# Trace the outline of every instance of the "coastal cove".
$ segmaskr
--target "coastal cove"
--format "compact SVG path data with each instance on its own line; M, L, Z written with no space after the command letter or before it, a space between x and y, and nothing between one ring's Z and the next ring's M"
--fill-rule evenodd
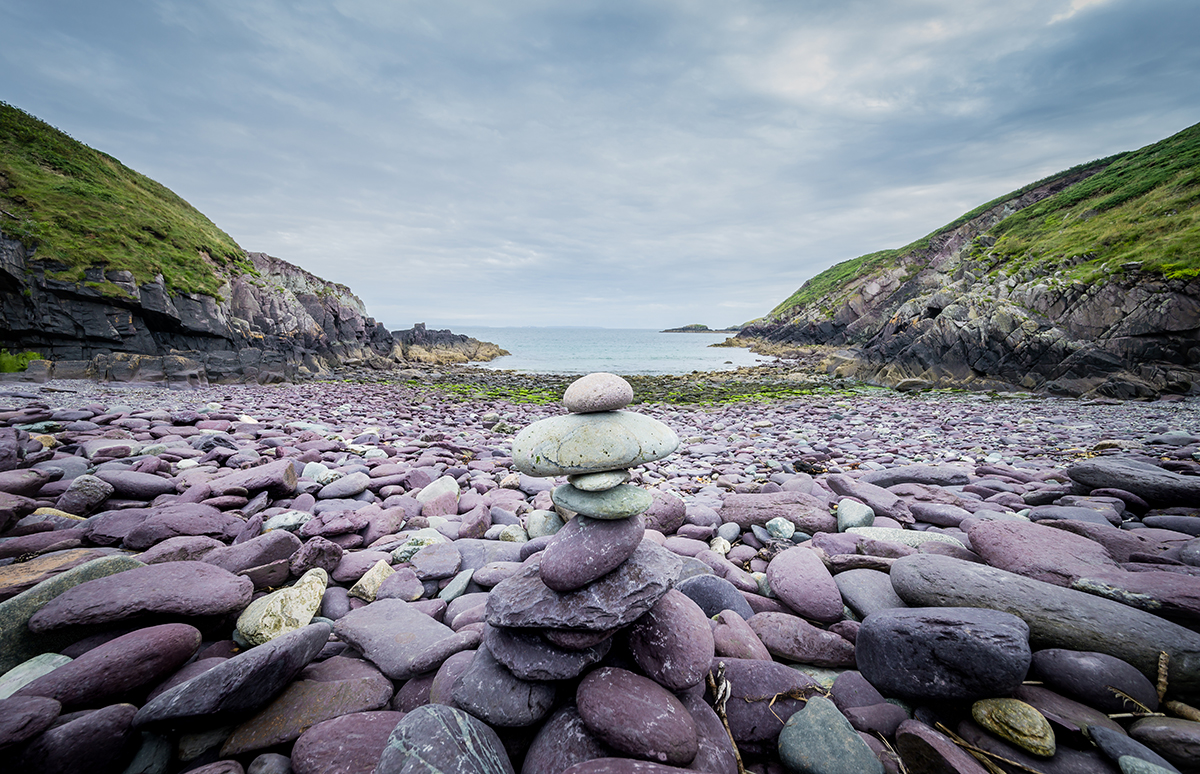
M649 329L629 329L586 327L475 327L454 325L454 332L496 344L513 354L478 365L483 368L509 370L531 373L583 374L600 371L623 374L657 375L690 373L694 371L725 371L774 360L738 347L711 347L729 338L729 331L715 331L711 333L667 333Z

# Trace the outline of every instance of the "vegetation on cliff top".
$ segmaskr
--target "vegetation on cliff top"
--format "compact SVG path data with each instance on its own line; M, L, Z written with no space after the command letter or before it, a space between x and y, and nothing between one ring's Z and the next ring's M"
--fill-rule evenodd
M906 256L928 249L933 239L965 223L993 207L1040 186L1087 169L1102 168L1098 172L1037 203L1006 217L987 233L998 240L990 248L978 241L969 255L980 272L1037 275L1065 270L1069 279L1091 283L1132 268L1171 278L1200 276L1200 123L1170 137L1142 149L1083 164L1043 179L980 206L905 247L880 251L841 262L812 278L768 314L770 319L787 318L787 310L828 299L854 280L898 264Z
M11 105L0 103L0 231L36 250L35 259L58 263L67 268L50 276L67 281L82 282L85 269L128 270L140 285L161 273L168 290L216 295L222 283L219 268L254 273L240 246L198 211L168 189ZM123 292L113 284L110 289L115 295Z

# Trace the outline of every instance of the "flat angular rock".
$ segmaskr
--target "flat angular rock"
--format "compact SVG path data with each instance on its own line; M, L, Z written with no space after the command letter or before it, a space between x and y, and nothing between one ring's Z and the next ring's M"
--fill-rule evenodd
M203 535L227 542L232 541L244 525L244 520L201 503L175 503L152 509L149 516L125 535L123 542L124 547L137 551L144 550L166 539L182 535Z
M453 543L433 543L418 550L409 561L418 578L422 580L434 580L452 577L458 572L462 564L461 554Z
M524 428L513 440L513 466L527 475L540 477L592 473L631 467L664 458L674 452L679 446L679 438L671 428L648 416L626 411L608 411L590 414L570 414L543 419Z
M671 589L656 604L629 627L629 650L635 661L646 675L669 690L679 692L702 682L709 671L715 650L712 630L704 613L695 602L677 590Z
M151 699L137 713L133 724L139 728L153 728L204 721L209 722L238 713L252 711L267 704L287 686L327 643L331 629L327 623L315 623L238 654Z
M835 705L825 697L815 696L808 700L805 706L791 715L779 735L778 746L780 758L791 771L827 774L884 774L882 764Z
M769 563L766 574L772 590L777 597L800 615L811 620L826 623L834 623L842 618L843 603L840 591L828 569L814 551L804 546L797 546L777 554Z
M144 686L155 685L180 668L199 648L202 636L198 629L185 624L164 624L135 630L88 651L72 661L31 682L16 692L17 696L40 696L55 699L67 710L98 707Z
M981 521L971 526L968 532L973 550L991 566L1057 585L1068 586L1078 577L1105 570L1120 570L1120 566L1102 545L1090 539L1031 522L1013 520L1009 521Z
M487 601L487 620L490 625L523 628L543 628L607 631L630 623L655 604L674 582L683 563L678 557L650 541L643 540L628 560L615 570L585 588L563 593L553 591L541 581L538 559L530 559L523 570L492 588Z
M592 672L580 683L576 693L576 706L587 728L604 742L622 753L646 760L680 766L689 764L697 754L698 746L695 724L685 707L669 692L650 679L618 668L604 667Z
M483 641L492 655L519 679L531 681L549 681L569 679L576 677L605 656L611 647L612 639L606 639L591 647L578 650L567 650L551 644L535 631L487 626L484 632Z
M798 530L810 534L817 532L837 532L837 518L830 514L826 504L812 495L797 491L782 491L768 494L730 494L724 499L719 513L722 521L736 524L744 530L749 530L753 525L764 526L774 518L782 517L792 522Z
M97 772L104 774L120 772L132 758L137 748L138 735L130 724L138 708L128 704L113 704L56 726L47 730L14 752L6 751L6 755L10 756L6 762L14 771L29 772Z
M41 633L70 626L92 624L110 624L149 615L202 616L221 615L244 608L249 602L254 587L250 580L202 562L170 562L140 567L88 581L65 591L47 603L28 620L29 631Z
M1200 635L1155 615L1110 600L1027 578L988 566L931 554L919 554L898 559L891 569L893 587L909 605L963 606L984 607L1019 615L1030 627L1030 642L1035 649L1052 648L1102 652L1125 660L1151 679L1156 679L1159 650L1169 653L1169 683L1183 694L1200 691ZM1120 638L1112 637L1114 630L1123 633Z
M553 707L556 691L554 684L537 681L527 681L516 677L492 656L486 645L481 644L470 664L456 679L452 688L452 696L456 705L494 727L524 727L532 725L546 716Z
M284 634L307 626L320 608L328 580L325 570L316 568L310 570L293 585L267 594L251 602L242 612L237 621L236 632L250 646L260 645Z
M260 566L281 559L290 559L302 546L301 540L293 534L284 530L273 530L235 545L223 546L205 554L202 561L221 567L233 573Z
M577 379L568 386L563 395L563 403L570 413L584 413L619 410L632 402L634 395L633 390L627 381L617 375L604 372L595 372Z
M895 593L888 573L872 569L854 569L834 574L833 579L846 606L861 618L882 610L907 607L901 598Z
M353 713L316 723L296 739L290 758L292 774L328 774L333 771L348 774L369 774L374 771L392 731L404 716L403 712L381 710Z
M580 589L610 572L629 558L641 543L645 530L643 516L636 515L628 519L604 520L580 516L570 520L555 536L543 552L540 565L540 577L547 586L556 591L565 592Z
M151 474L128 470L120 471L99 471L95 476L110 485L113 489L116 496L124 498L149 501L162 494L175 494L176 489L175 482L170 479Z
M942 487L969 484L972 471L959 465L937 465L911 464L867 472L862 475L859 480L877 486L885 488L904 483L916 483Z
M1153 506L1193 505L1200 500L1200 479L1194 476L1186 476L1146 463L1113 457L1100 457L1076 463L1067 469L1067 474L1074 481L1094 489L1103 488L1119 488L1137 495Z
M446 771L461 774L515 774L497 732L466 712L442 705L425 705L412 710L396 726L389 737L376 769L376 774L439 774Z
M640 487L627 484L623 484L601 491L595 492L578 489L570 484L565 484L554 489L551 494L554 504L559 507L591 518L609 520L626 519L646 511L653 502L653 497L648 491Z
M868 616L859 629L856 639L856 657L859 670L883 695L919 699L974 699L1007 694L1023 681L1030 664L1029 627L1016 615L994 610L946 607L886 610Z
M383 599L354 610L337 620L334 630L338 638L351 644L386 675L393 680L406 680L425 670L415 668L426 651L455 636L454 631L400 599Z
M629 481L631 477L629 470L604 471L606 472L568 476L568 482L577 488L584 491L595 492L606 490Z
M34 587L43 582L74 568L100 558L116 554L120 550L111 548L74 548L63 550L51 551L24 562L16 562L0 566L0 601L10 599Z
M855 663L855 645L837 634L814 626L800 617L780 612L764 612L753 615L747 623L770 653L777 657L795 662L824 667L853 667Z
M54 507L67 512L81 516L86 516L91 513L113 494L114 488L111 484L98 477L87 474L83 474L74 478L64 493L58 497Z

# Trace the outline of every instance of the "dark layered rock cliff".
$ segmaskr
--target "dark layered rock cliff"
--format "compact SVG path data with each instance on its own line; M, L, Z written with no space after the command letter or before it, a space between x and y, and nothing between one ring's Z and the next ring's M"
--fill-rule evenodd
M1200 392L1200 279L1196 276L1197 164L1200 127L1191 128L1164 143L1063 173L982 207L906 249L865 256L820 274L764 319L745 326L735 341L759 345L825 344L843 348L826 361L829 372L891 387L951 386L994 389L1018 388L1062 394L1144 399L1165 392ZM1165 162L1175 165L1170 174L1146 181L1147 169L1161 168ZM1139 260L1121 262L1121 250L1136 242ZM1101 217L1113 221L1100 238L1090 237ZM1077 246L1069 253L1059 246L1065 242Z

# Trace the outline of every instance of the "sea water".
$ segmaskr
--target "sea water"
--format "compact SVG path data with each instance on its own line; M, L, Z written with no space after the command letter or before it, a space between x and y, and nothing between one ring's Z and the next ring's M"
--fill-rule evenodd
M714 348L709 345L721 342L734 334L726 332L702 333L664 333L656 330L583 327L472 327L454 326L452 331L494 343L513 354L477 365L485 368L514 370L529 373L583 374L600 371L631 375L685 374L694 371L719 371L760 364L774 359L755 354L744 348Z

